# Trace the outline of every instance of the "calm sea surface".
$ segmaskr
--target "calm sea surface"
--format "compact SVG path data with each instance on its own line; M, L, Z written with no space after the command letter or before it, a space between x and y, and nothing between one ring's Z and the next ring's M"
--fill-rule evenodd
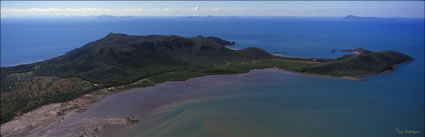
M148 113L137 111L137 105L131 106L133 102L129 100L123 107L134 108L133 114L143 117L141 123L125 130L120 135L132 136L169 137L213 137L234 136L247 137L253 136L276 137L365 137L424 136L424 19L369 20L344 20L340 18L260 17L211 17L195 18L173 17L117 18L88 18L32 19L1 19L1 66L8 66L35 62L63 54L68 51L105 36L111 31L133 35L147 35L152 34L194 36L216 36L227 40L236 41L237 45L233 47L238 49L252 46L262 48L270 52L280 52L284 55L306 57L321 57L334 58L344 55L338 52L332 53L332 49L364 48L376 51L385 50L398 50L416 59L399 67L394 71L388 74L366 77L364 82L340 79L308 76L279 71L262 71L241 76L220 78L215 82L203 82L189 88L182 83L169 90L177 90L179 94L172 94L180 97ZM396 134L396 128L420 131L420 134ZM105 100L110 103L100 102L95 108L109 108L105 105L114 106L114 99ZM136 97L144 92L128 91L123 97ZM117 108L120 104L115 102Z

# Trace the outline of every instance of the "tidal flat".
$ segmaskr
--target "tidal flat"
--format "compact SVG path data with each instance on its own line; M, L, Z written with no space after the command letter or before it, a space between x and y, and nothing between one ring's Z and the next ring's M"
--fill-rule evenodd
M387 88L400 88L401 85L388 85L393 82L392 75L398 75L399 71L382 75L374 76L366 81L357 81L338 78L303 75L274 68L253 70L248 73L229 75L217 75L194 78L184 81L174 81L162 83L151 87L131 89L119 92L106 92L96 101L86 107L84 111L72 111L34 128L18 135L25 136L118 136L128 137L137 136L161 137L208 136L230 137L235 136L289 136L300 137L323 136L353 136L387 137L396 136L394 129L405 129L423 132L423 119L417 119L423 112L418 106L410 105L415 100L405 101L419 93L415 92L396 93L397 91L386 91L382 85L387 85ZM380 80L374 77L385 77ZM421 136L420 133L411 136ZM384 78L389 80L383 83ZM410 87L410 92L415 87Z
M400 136L393 131L398 128L423 132L420 116L423 112L419 105L407 105L414 104L414 100L409 101L405 100L421 93L414 87L406 88L409 92L390 91L387 89L398 89L404 87L400 85L389 85L395 76L390 73L371 77L364 81L356 81L338 78L303 75L274 68L270 69L253 70L248 73L233 75L222 75L201 77L179 82L168 82L148 88L135 89L108 97L92 106L95 111L106 110L110 108L125 107L113 112L104 112L121 116L126 116L125 112L140 118L140 123L128 127L117 126L109 128L99 135L104 136L120 136L131 137L135 136L166 137L207 136L217 137L252 136L266 136L275 137L282 136L305 137L335 137L339 136L350 137L360 136L371 137L383 137ZM422 134L411 134L408 136L422 136ZM383 82L384 77L390 81ZM401 72L395 71L396 75Z

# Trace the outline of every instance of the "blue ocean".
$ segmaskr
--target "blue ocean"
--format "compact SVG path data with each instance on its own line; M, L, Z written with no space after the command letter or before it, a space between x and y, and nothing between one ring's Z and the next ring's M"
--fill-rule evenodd
M71 50L82 46L87 43L101 38L112 32L133 35L177 35L190 37L197 36L214 36L237 43L232 48L259 47L271 53L278 52L285 56L336 58L347 53L330 51L334 50L364 48L374 51L396 50L411 56L414 60L398 67L390 73L364 77L365 81L360 81L303 75L275 71L250 74L243 79L230 78L214 84L204 84L196 88L182 88L190 92L183 92L179 101L188 103L177 103L167 110L143 115L146 119L138 125L126 130L121 136L202 137L242 136L246 137L255 136L280 137L284 136L297 137L392 137L401 136L424 137L424 33L424 18L406 18L363 20L348 20L337 17L142 17L126 18L65 17L61 18L1 18L1 66L11 66L35 62L61 55ZM412 130L421 132L416 134L398 133L397 130ZM201 98L210 98L205 100L187 101Z

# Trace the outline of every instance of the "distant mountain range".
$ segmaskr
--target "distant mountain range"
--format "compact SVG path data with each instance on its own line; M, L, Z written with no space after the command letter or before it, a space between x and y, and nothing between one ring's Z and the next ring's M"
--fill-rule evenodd
M344 19L351 20L395 20L400 18L398 17L366 17L360 16L348 15L344 17Z
M98 18L131 18L134 16L119 16L109 15L103 14L95 17Z

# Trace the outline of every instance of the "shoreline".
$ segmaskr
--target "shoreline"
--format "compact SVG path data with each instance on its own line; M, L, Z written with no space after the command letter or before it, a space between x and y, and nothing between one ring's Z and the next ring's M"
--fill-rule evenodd
M295 73L277 68L267 68L263 69L253 69L246 73L212 75L190 78L183 81L168 81L156 84L152 86L144 87L125 88L121 89L122 85L101 89L84 95L80 97L67 102L48 104L35 109L31 111L15 117L10 121L1 125L1 136L7 137L10 136L47 136L53 131L50 131L51 127L57 126L58 124L67 119L86 112L89 107L107 97L133 90L138 89L152 88L164 84L176 82L181 82L194 81L216 77L245 75L250 73L254 73L260 71L277 70L295 74ZM119 117L109 116L101 118L96 118L95 122L90 122L79 127L78 134L64 133L58 136L97 136L102 133L100 129L111 126L119 126L124 127L136 124L141 120L131 115L128 115L124 117ZM130 85L135 83L131 83Z
M1 125L1 135L6 137L9 136L23 136L32 134L45 135L49 135L49 127L54 126L69 117L86 112L87 108L93 104L100 101L106 97L134 89L155 87L159 84L163 84L171 82L180 82L178 81L164 81L166 82L159 83L146 87L142 87L122 88L126 85L115 86L98 90L84 95L80 97L70 101L59 103L55 103L42 106L34 110L15 117L10 121ZM97 119L99 121L87 127L78 127L84 130L79 132L79 135L84 136L95 136L101 133L101 129L112 125L127 126L138 123L139 119L130 115L123 117L108 117ZM395 70L390 70L379 73L370 74L358 76L334 76L314 74L295 72L282 69L275 67L270 68L258 69L253 69L246 73L226 74L210 75L190 78L182 81L181 82L192 80L200 79L213 76L218 76L241 75L251 73L258 71L276 70L288 72L293 74L302 75L323 77L332 78L336 78L359 81L365 81L360 77L371 76L388 73ZM402 64L406 64L413 60L409 60L393 66L394 69ZM46 131L40 131L44 126L49 126ZM140 81L139 81L127 85L134 84Z
M292 56L283 55L278 53L269 53L272 55L278 57L283 57L294 58L307 59L314 59L312 58L306 57Z
M393 70L387 70L383 72L367 74L354 76L338 76L326 75L310 73L294 72L292 73L296 73L301 75L305 75L321 77L336 78L351 80L358 81L365 81L364 77L373 76L384 74L386 74L395 71L396 68L404 64L407 64L414 60L407 60L407 61L397 64L396 64L392 66ZM293 71L288 71L291 72ZM285 71L287 71L286 69Z

